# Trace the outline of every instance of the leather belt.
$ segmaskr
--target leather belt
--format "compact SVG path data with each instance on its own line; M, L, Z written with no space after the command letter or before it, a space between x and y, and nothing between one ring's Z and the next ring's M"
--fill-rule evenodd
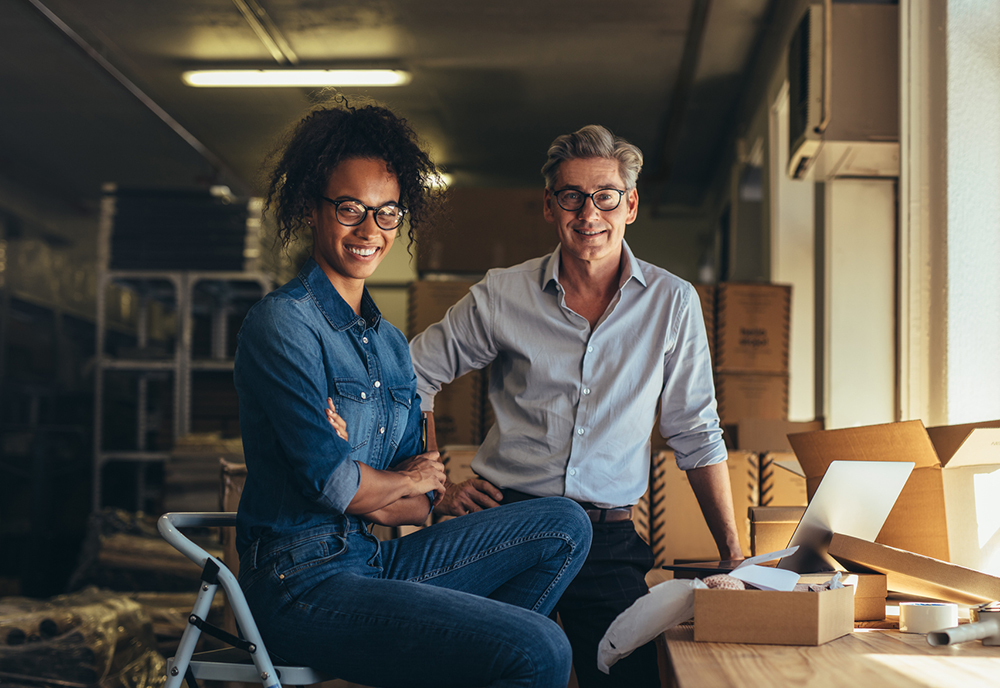
M632 507L628 506L609 508L605 509L599 508L588 502L579 502L584 509L590 519L594 523L611 523L632 520ZM537 498L539 496L527 494L511 488L502 488L503 499L502 503L512 503Z

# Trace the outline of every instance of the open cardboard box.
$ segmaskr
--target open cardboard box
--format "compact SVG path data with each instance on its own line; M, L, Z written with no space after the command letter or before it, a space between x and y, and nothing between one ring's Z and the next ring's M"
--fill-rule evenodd
M914 461L916 465L875 542L1000 576L1000 421L931 428L927 429L918 420L881 425L792 434L788 438L807 477L807 490L810 499L830 463L838 460Z
M849 587L817 592L792 592L752 590L696 589L694 594L695 618L694 637L695 641L789 645L819 645L852 632L854 627L854 589Z

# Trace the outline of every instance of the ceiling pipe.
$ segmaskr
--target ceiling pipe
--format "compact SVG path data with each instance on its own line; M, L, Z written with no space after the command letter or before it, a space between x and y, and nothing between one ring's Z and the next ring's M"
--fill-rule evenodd
M244 17L259 39L264 45L278 64L297 65L300 60L280 30L260 4L255 0L233 0L234 4Z
M95 48L52 11L40 0L27 0L31 5L109 74L197 152L201 156L242 195L249 195L249 186L220 158L110 62Z
M692 86L697 69L711 4L711 0L694 0L692 7L683 53L673 91L670 98L669 109L660 132L658 151L659 155L657 167L645 180L645 185L661 185L666 183L670 178L686 112ZM653 193L653 215L656 216L660 203L659 193Z

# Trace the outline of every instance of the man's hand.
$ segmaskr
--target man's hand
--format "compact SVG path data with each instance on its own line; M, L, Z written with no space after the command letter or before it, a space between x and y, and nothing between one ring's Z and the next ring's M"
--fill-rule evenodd
M486 480L474 478L457 484L448 483L444 496L436 506L437 511L446 515L459 516L489 508L496 507L502 499L502 494L499 489Z

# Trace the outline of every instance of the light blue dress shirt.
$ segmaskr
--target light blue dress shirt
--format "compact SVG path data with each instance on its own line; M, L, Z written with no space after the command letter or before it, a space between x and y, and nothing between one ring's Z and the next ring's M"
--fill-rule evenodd
M495 485L539 496L564 496L605 508L636 504L648 486L651 435L658 400L662 402L658 429L674 450L678 467L687 470L727 460L717 413L708 342L699 299L692 285L667 271L636 258L623 241L623 267L619 290L595 327L566 305L564 290L559 281L560 250L510 268L492 270L439 321L413 339L410 346L423 411L433 410L433 398L444 383L492 363L488 393L496 419L471 465L475 472Z

